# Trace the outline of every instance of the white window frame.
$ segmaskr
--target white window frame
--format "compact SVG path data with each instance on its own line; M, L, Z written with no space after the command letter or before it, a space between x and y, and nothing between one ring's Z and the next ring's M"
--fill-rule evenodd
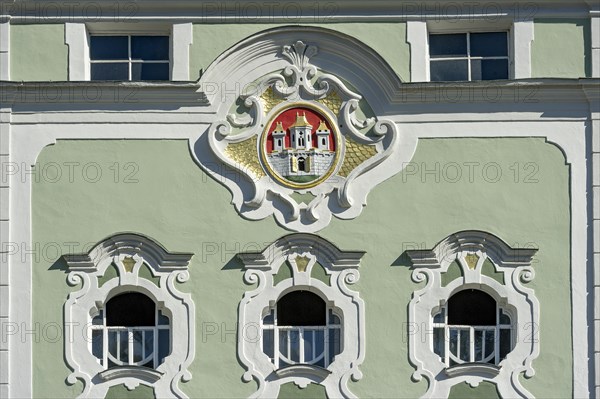
M328 397L356 398L347 385L349 379L357 381L363 376L359 368L365 358L365 346L364 303L358 293L349 289L346 284L354 284L359 278L358 267L364 252L343 252L329 242L315 235L303 233L296 233L278 239L260 253L243 253L237 255L244 265L244 280L250 284L258 284L258 288L245 293L239 307L238 334L238 357L247 371L243 376L244 382L257 381L258 389L251 397L264 398L278 397L280 386L291 381L302 389L313 383L324 386ZM309 291L321 297L326 302L326 309L333 309L341 321L341 351L327 368L304 363L281 367L263 352L263 318L277 305L277 301L285 295L298 290ZM318 263L322 265L330 280L330 285L311 277L312 269ZM287 267L291 269L292 277L275 283L275 278L281 267ZM304 258L302 266L296 262L298 258ZM278 353L274 348L274 356Z
M91 61L89 55L89 35L164 35L170 37L170 81L190 81L190 47L193 41L193 23L175 23L171 24L138 22L134 23L65 23L65 42L69 48L69 74L69 81L91 81Z
M153 388L156 397L187 397L178 385L179 381L187 382L192 378L188 369L195 356L195 308L190 294L179 292L175 283L183 283L189 279L188 264L193 254L167 252L160 244L145 236L132 233L125 233L109 237L97 244L90 252L83 254L65 255L69 273L67 280L71 285L82 285L80 289L69 295L64 307L65 327L65 359L72 372L66 380L71 385L81 380L84 387L80 397L105 397L110 387L123 384L131 390L142 384ZM110 298L126 292L137 292L148 296L169 319L172 329L170 335L170 354L154 369L136 366L105 367L92 352L91 341L92 316L99 313ZM115 267L119 275L99 284L110 267ZM141 268L148 268L153 278L158 279L158 284L140 276ZM102 348L107 348L109 344L105 340Z
M501 397L534 398L519 381L521 374L530 379L535 373L532 363L539 355L538 331L539 327L539 304L533 290L522 284L532 281L535 275L531 262L538 249L524 248L512 248L496 236L482 231L463 231L448 236L430 250L408 250L407 254L412 262L412 280L418 283L427 282L424 287L414 292L409 307L409 327L407 332L409 345L409 360L416 369L412 380L419 381L425 378L429 383L428 391L421 398L433 398L448 397L451 387L466 381L473 387L484 381L495 384ZM509 315L512 324L519 327L511 330L515 336L510 338L514 344L512 350L497 365L479 362L470 362L449 366L448 359L443 359L433 351L434 317L447 303L450 297L458 292L470 288L480 290L491 296L499 307ZM453 262L457 262L462 271L461 275L443 287L442 276ZM504 285L481 272L486 259L492 262L496 273L502 274Z
M464 20L441 21L407 21L407 41L410 45L410 58L411 82L430 82L429 34L496 32L507 31L509 39L509 79L522 79L531 77L531 43L534 38L534 27L533 20L525 20L499 19L494 21L473 19L472 16Z

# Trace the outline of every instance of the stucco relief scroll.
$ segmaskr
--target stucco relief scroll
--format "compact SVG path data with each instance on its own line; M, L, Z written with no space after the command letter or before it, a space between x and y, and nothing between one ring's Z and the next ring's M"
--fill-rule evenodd
M366 100L335 75L319 70L310 60L318 54L317 45L299 40L282 47L277 56L286 60L288 64L283 69L271 72L245 86L247 90L243 92L206 132L206 143L210 150L194 154L199 164L218 181L228 187L234 196L232 202L242 217L255 221L273 215L280 225L290 230L304 232L315 232L327 226L333 215L341 219L351 219L357 217L365 206L368 193L380 182L399 172L403 163L397 150L402 144L396 123L365 112Z

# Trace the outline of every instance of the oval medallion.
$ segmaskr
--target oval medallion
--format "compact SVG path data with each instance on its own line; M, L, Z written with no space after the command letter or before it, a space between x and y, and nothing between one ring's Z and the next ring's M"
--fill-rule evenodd
M325 113L314 106L303 104L288 107L277 114L271 119L262 135L261 148L263 161L270 175L282 184L294 188L311 188L326 180L333 172L337 163L338 155L337 146L339 141L336 126Z

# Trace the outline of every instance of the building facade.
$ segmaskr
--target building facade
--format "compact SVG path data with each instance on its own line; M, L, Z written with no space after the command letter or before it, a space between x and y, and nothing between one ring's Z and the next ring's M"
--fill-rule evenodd
M0 0L0 398L232 397L389 398L600 398L600 5L595 1L402 2L398 1L199 2L195 1L48 2Z

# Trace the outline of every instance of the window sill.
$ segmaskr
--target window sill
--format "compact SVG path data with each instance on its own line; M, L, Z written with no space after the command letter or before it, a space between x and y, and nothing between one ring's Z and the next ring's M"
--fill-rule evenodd
M277 376L281 378L293 376L294 377L303 377L311 379L315 378L323 380L331 374L331 371L317 366L307 365L292 365L276 370L275 373Z
M133 378L144 381L150 384L157 382L164 374L155 370L144 367L128 366L123 367L113 367L98 373L98 377L104 382L120 378Z
M465 364L456 365L446 368L443 372L449 377L455 377L459 376L468 375L472 376L474 375L487 378L493 378L497 376L500 372L500 367L494 365L481 363L463 363Z

